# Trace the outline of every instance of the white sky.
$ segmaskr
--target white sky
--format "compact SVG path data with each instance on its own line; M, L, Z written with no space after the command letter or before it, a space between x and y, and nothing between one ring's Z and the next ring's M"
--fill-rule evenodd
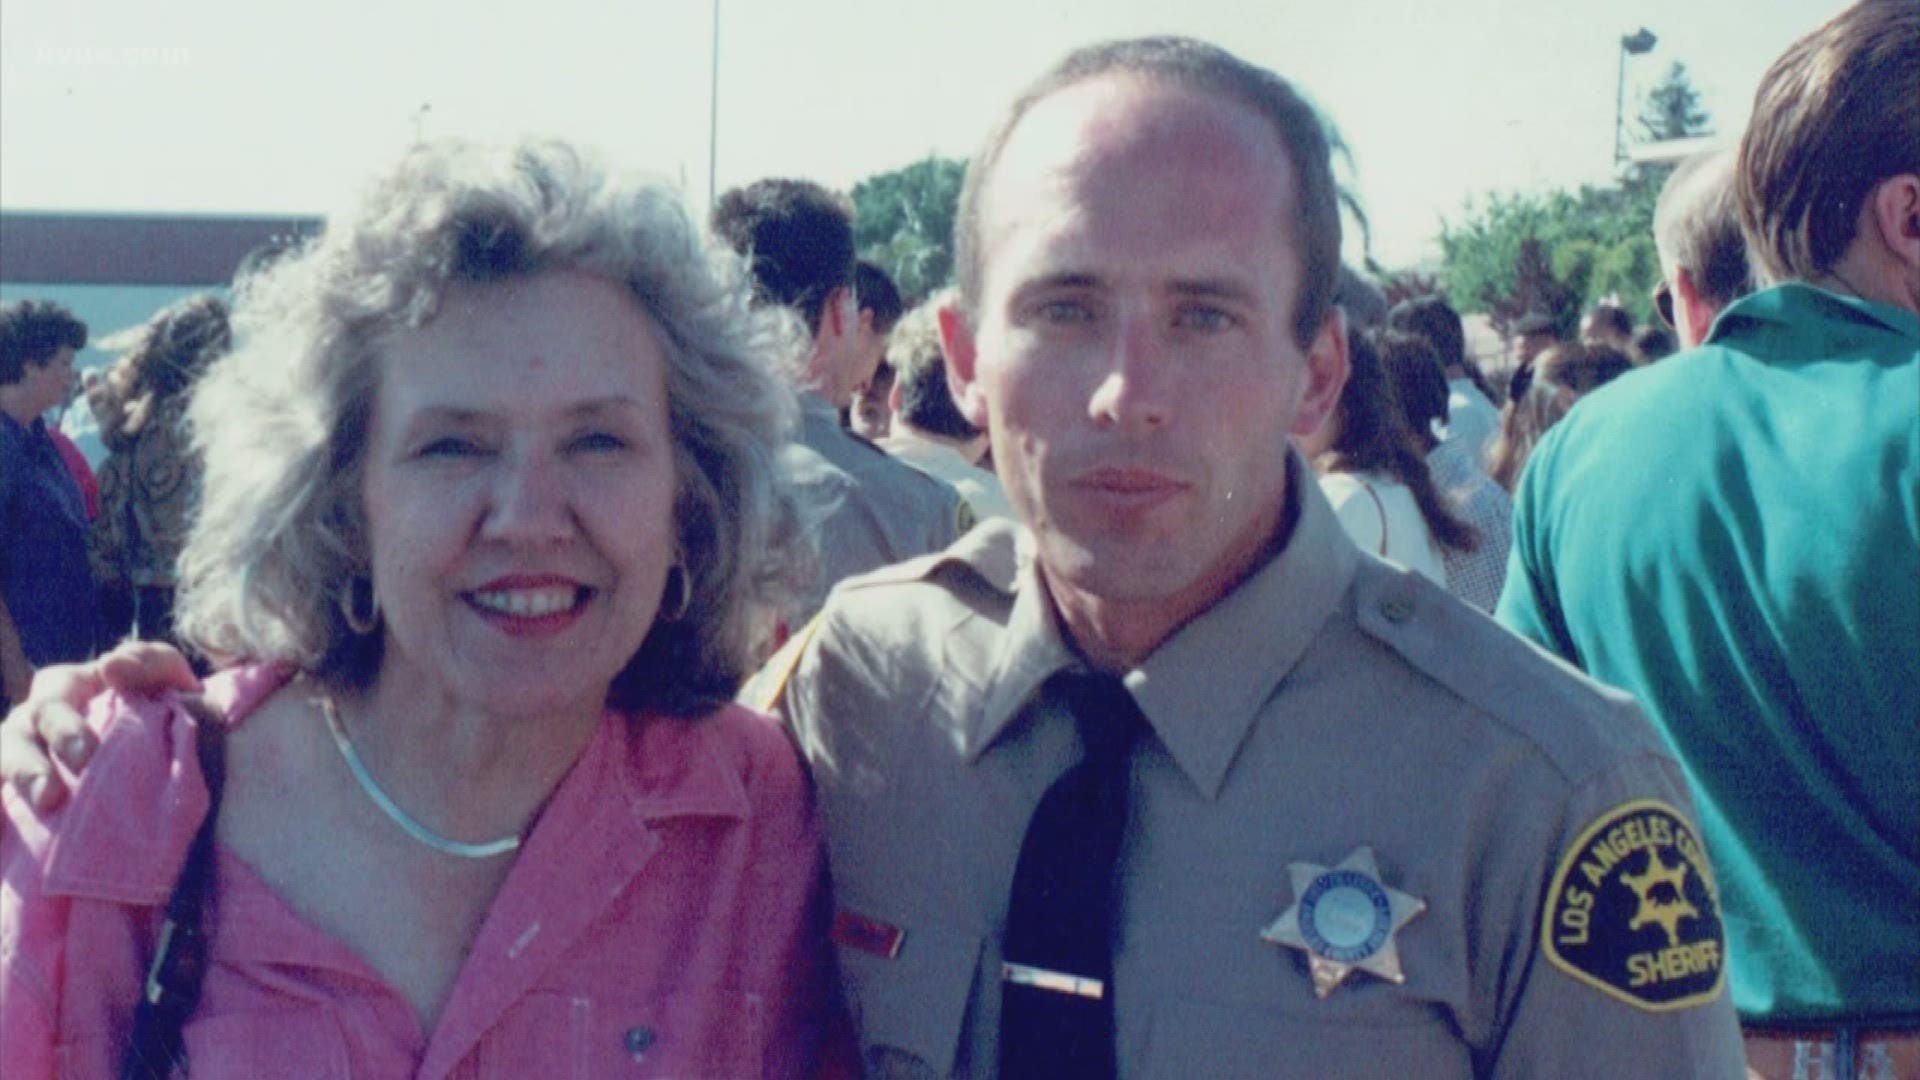
M1376 225L1376 254L1391 266L1433 255L1441 216L1457 217L1468 195L1604 180L1610 175L1619 36L1645 24L1661 39L1654 53L1628 62L1629 115L1635 88L1650 85L1676 60L1686 63L1722 133L1738 131L1761 72L1795 38L1845 6L1840 0L1356 0L1316 5L1279 0L720 0L718 187L772 175L806 176L840 188L935 152L964 158L1017 88L1072 46L1103 38L1169 31L1208 38L1294 79L1330 113L1356 151L1359 187ZM0 206L15 209L319 212L335 205L412 139L416 130L497 140L534 132L583 139L622 162L683 180L697 204L707 199L712 0L478 2L341 0L282 15L260 0L7 0L0 4Z

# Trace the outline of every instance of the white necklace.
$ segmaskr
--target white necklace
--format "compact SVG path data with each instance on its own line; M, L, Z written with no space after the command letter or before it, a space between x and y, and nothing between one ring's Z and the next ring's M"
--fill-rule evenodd
M322 692L316 698L333 740L351 773L369 799L396 825L414 840L441 853L456 857L475 860L492 858L517 850L522 842L518 835L481 843L460 842L441 836L412 817L381 789L361 760L346 732L332 697Z

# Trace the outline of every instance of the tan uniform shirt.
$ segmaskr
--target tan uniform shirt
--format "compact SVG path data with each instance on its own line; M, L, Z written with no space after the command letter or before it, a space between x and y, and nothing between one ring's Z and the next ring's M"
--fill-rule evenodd
M1469 610L1433 584L1356 551L1296 455L1290 465L1301 514L1285 550L1125 677L1153 728L1134 756L1113 989L1123 1077L1740 1077L1739 1033L1718 972L1720 937L1710 869L1690 836L1693 811L1682 774L1636 709ZM875 1075L989 1077L996 1071L1001 936L1013 870L1029 816L1049 784L1081 755L1070 717L1035 693L1049 674L1076 662L1014 528L988 522L946 553L843 585L803 642L781 703L818 783L835 892L838 959L868 1065ZM1261 936L1299 902L1290 863L1333 867L1365 844L1376 854L1382 885L1426 904L1394 934L1404 984L1357 970L1319 999L1304 954Z
M974 465L959 450L907 428L904 423L896 421L893 433L876 441L878 446L896 459L952 485L966 500L970 508L979 519L1000 518L1010 521L1018 520L997 476L992 472Z
M892 459L883 450L841 428L832 405L816 393L803 393L801 437L783 450L782 465L816 519L821 561L813 588L788 617L789 625L797 627L818 610L833 586L846 578L943 549L973 525L975 518L967 504L951 486Z

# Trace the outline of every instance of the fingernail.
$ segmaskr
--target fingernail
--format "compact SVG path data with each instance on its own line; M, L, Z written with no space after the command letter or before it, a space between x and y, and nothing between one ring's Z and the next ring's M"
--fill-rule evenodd
M28 781L26 791L28 802L36 808L43 808L43 800L48 784L48 779L44 776L37 776Z
M81 735L70 735L61 740L59 748L60 757L70 765L77 764L87 753L87 740Z

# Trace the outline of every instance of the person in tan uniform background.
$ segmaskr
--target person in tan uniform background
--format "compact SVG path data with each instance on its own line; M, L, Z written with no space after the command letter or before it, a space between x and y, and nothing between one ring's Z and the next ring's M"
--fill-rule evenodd
M806 180L767 179L723 193L711 215L713 232L749 261L758 303L787 307L803 322L810 336L802 368L795 374L801 409L799 436L783 450L782 467L816 518L820 563L812 585L791 610L778 613L772 645L815 613L834 584L848 577L943 548L972 526L976 516L952 486L900 463L842 426L838 416L872 375L883 351L863 326L855 286L856 265L851 204L844 198Z

